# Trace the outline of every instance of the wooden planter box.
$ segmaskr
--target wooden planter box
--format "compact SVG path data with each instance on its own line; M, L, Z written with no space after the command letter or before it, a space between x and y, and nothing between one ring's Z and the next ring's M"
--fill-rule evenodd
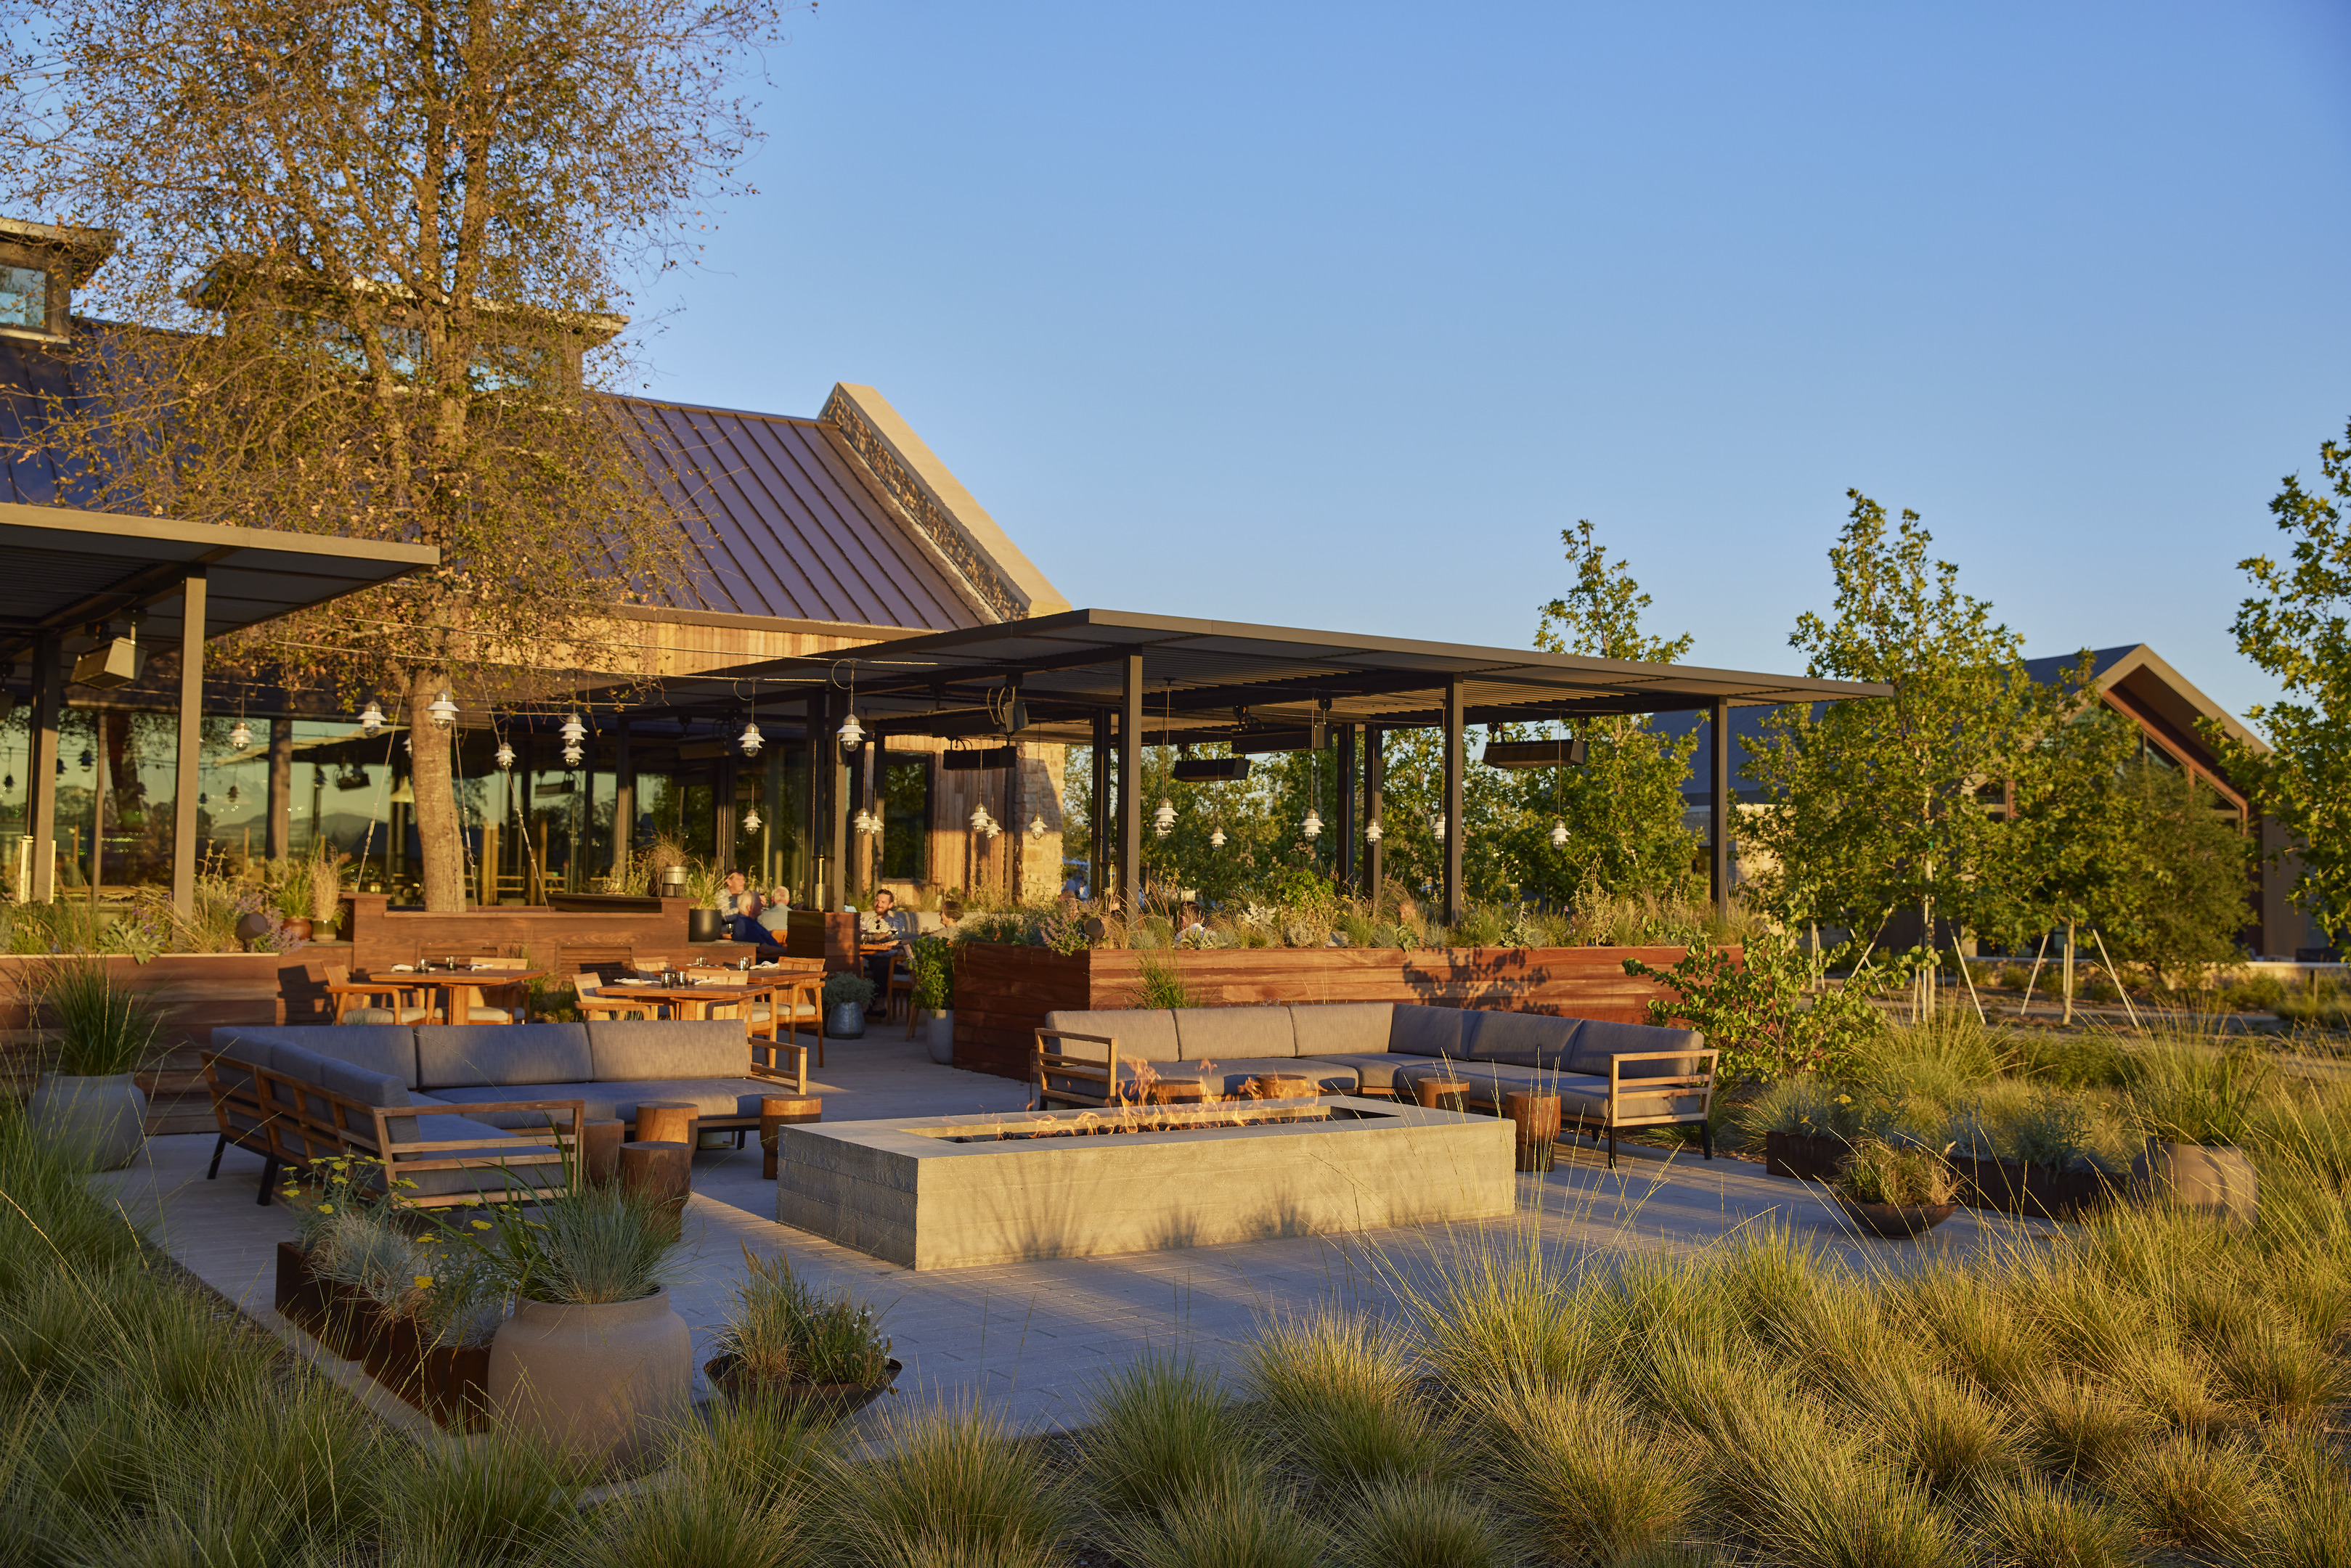
M1022 945L964 942L955 946L954 1053L956 1067L1026 1079L1036 1031L1049 1011L1139 1007L1144 958L1171 965L1199 1006L1376 1001L1535 1012L1634 1023L1648 1022L1647 1003L1670 994L1622 970L1627 956L1663 968L1685 956L1681 947L1477 948L1421 950L1335 948L1166 950L1095 949L1068 956Z
M2046 1166L2027 1166L2018 1162L1956 1158L1950 1161L1960 1180L1959 1200L1971 1207L2026 1217L2071 1219L2105 1208L2115 1198L2113 1181L2095 1170L2071 1172Z
M342 1357L358 1362L379 1384L446 1428L465 1433L487 1429L489 1414L486 1386L490 1347L427 1346L413 1321L388 1318L365 1294L312 1273L302 1252L292 1242L277 1244L275 1304L279 1313Z
M1845 1140L1834 1134L1804 1134L1769 1131L1764 1137L1767 1174L1802 1180L1823 1182L1833 1181L1841 1171L1849 1147Z

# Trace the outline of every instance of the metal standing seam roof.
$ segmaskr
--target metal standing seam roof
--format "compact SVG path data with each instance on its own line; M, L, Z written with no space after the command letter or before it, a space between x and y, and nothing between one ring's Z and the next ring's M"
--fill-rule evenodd
M880 627L945 631L987 623L862 476L834 432L820 421L633 399L617 400L645 455L647 473L683 517L705 521L708 530L691 529L689 546L702 567L692 586L697 598L668 607Z
M1078 724L1123 702L1123 658L1143 655L1146 726L1178 738L1206 740L1304 725L1319 714L1332 722L1416 727L1440 724L1447 682L1459 681L1470 724L1706 708L1719 699L1746 706L1888 695L1886 685L1262 626L1099 610L1078 611L787 660L772 660L667 683L658 706L682 716L738 706L750 690L778 700L853 683L859 714L870 727L904 734L967 734L1014 674L1032 716L1032 738L1079 738Z

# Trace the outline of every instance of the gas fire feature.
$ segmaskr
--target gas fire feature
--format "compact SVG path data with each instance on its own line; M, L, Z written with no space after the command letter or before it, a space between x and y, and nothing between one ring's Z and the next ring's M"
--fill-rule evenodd
M999 1113L779 1127L777 1220L908 1268L931 1270L1507 1216L1516 1197L1511 1124L1505 1120L1336 1095L1320 1100L1270 1100L1202 1106Z

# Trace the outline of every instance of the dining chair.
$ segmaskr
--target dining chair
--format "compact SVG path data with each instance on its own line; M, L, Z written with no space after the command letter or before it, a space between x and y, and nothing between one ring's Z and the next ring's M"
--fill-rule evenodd
M469 1006L466 1022L475 1024L512 1024L528 1021L528 1003L527 986L523 984L498 985L492 983L480 987L481 1002ZM474 960L479 968L490 971L527 969L529 960L521 957L485 956ZM489 999L492 992L503 993L507 999L494 1006Z
M625 1018L650 1019L653 1015L648 1003L625 998L625 993L607 993L602 990L602 977L593 971L582 970L573 979L580 1011L584 1020L603 1018Z
M431 1009L414 996L414 987L404 989L396 986L350 982L347 965L322 965L337 1024L415 1024L430 1021Z

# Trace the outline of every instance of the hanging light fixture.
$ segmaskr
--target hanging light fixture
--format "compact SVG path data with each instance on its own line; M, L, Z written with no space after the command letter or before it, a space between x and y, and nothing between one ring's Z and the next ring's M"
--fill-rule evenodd
M444 689L427 707L427 713L435 725L444 728L454 724L458 716L459 710L448 691Z
M989 815L984 806L976 806L969 819L969 826L973 832L984 832L990 821Z
M1441 814L1432 819L1432 830L1436 841L1441 844L1445 840L1447 833L1447 821Z
M583 760L584 753L581 747L577 745L567 745L562 751L562 758L568 767L578 768Z
M1311 841L1318 838L1322 829L1322 821L1316 810L1311 807L1301 824L1302 831L1306 838Z
M860 834L870 835L880 832L883 826L883 818L868 810L861 810L853 820L854 828Z
M1367 841L1374 844L1380 841L1383 836L1383 830L1379 822L1375 819L1367 822L1364 831L1364 836Z
M1033 816L1028 831L1030 837L1035 840L1041 840L1048 831L1047 826L1040 814Z
M494 756L494 759L497 768L502 770L510 770L516 760L517 755L511 745L502 740Z
M1157 837L1164 838L1169 836L1176 821L1176 812L1171 803L1164 798L1154 813L1155 831Z
M377 702L371 700L364 707L359 716L359 723L364 734L371 737L381 729L385 723L385 716Z
M983 831L987 839L992 841L1002 831L999 824L991 817Z
M742 826L746 831L757 832L761 829L763 822L755 805L747 810L742 821Z
M854 752L863 744L865 734L852 707L838 732L839 741L843 752Z
M1212 849L1221 849L1227 841L1227 836L1220 827L1213 831L1209 839L1209 842Z
M746 725L738 738L738 745L745 757L757 756L764 743L764 736L754 717L747 719Z
M1557 821L1551 831L1550 839L1553 848L1563 848L1568 841L1569 833L1562 821Z
M568 716L559 733L569 747L577 747L588 733L578 714L574 712Z
M253 740L253 732L249 725L241 717L232 729L229 736L230 746L235 749L241 750L250 747Z
M226 793L226 798L229 803L235 804L240 796L240 788L236 785L232 783ZM13 778L7 786L13 788Z

